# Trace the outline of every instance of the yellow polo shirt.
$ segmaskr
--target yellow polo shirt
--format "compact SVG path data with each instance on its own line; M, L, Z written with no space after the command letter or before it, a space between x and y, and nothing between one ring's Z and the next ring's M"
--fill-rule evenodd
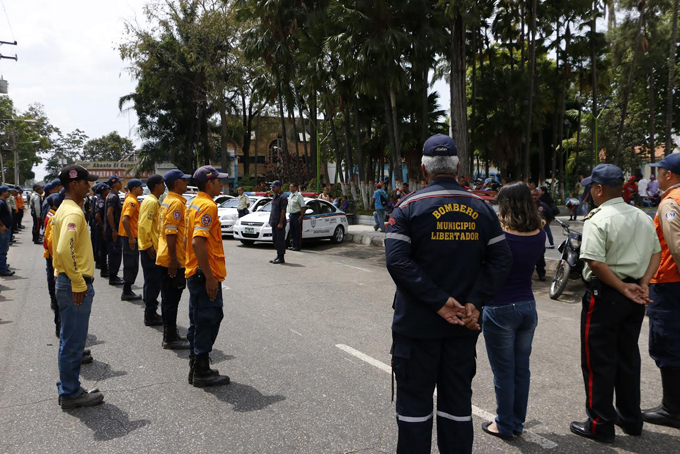
M52 231L51 236L53 259L53 266L56 273L66 273L71 282L73 292L83 292L88 289L83 277L93 277L95 267L90 232L82 208L72 200L66 198L52 218Z
M170 191L161 204L160 213L160 234L158 243L156 264L168 268L170 262L169 251L167 243L167 236L176 236L176 253L178 262L180 268L184 268L186 260L186 219L185 215L186 207L186 199L180 195Z
M226 276L226 269L220 222L217 213L217 206L213 199L207 194L203 192L199 192L198 196L192 200L190 204L187 208L187 254L186 277L189 278L195 274L199 266L198 262L193 249L192 241L194 237L201 237L206 238L209 263L212 273L219 283L224 280Z
M138 234L138 244L139 250L146 250L152 246L157 252L159 244L160 222L160 205L158 200L155 195L149 194L142 202L139 215Z
M139 203L136 196L132 193L128 193L125 199L122 210L121 215L118 232L120 236L126 237L128 236L123 225L123 218L128 215L130 219L130 229L134 238L138 238L138 233L139 207Z

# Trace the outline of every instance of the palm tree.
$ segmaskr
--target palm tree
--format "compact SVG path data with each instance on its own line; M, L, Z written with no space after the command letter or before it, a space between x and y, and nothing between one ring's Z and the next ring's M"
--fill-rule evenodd
M665 155L669 155L672 151L673 145L672 134L673 112L673 91L675 87L675 66L677 47L678 21L679 0L673 0L672 33L668 61L669 75L667 89L666 122L666 128Z

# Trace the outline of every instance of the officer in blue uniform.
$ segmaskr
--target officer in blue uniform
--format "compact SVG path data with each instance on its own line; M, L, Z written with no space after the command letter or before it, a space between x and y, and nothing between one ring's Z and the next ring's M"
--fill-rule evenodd
M118 275L122 259L122 238L118 236L118 231L122 210L122 203L118 194L122 187L122 183L118 176L112 176L108 179L107 184L111 189L105 203L105 215L104 219L106 240L107 244L109 285L123 285L124 281Z
M455 142L450 137L438 134L425 141L422 160L422 171L429 183L427 187L403 198L394 210L389 221L385 240L387 267L397 287L394 302L392 364L397 383L397 397L398 453L430 453L433 421L433 393L436 385L438 393L437 414L438 446L441 453L468 453L472 452L473 434L471 403L471 384L476 368L476 344L479 332L479 314L483 306L493 298L497 289L503 282L512 263L511 253L498 219L492 208L477 196L464 190L456 180L459 164Z
M86 217L90 230L91 241L93 249L93 255L95 259L95 267L99 270L100 264L96 259L98 255L101 241L96 232L96 222L95 217L96 213L97 201L99 196L97 190L100 183L96 183L90 188L93 196L89 197L89 205L87 206L88 212Z

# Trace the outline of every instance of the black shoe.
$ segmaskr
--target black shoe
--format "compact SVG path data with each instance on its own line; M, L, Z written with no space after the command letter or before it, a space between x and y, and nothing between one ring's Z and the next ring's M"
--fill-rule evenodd
M285 259L283 258L278 258L270 262L273 264L285 264Z
M164 325L164 333L163 337L162 346L164 349L177 350L184 350L190 348L190 344L187 339L180 336L176 327L172 326Z
M121 300L124 301L134 301L142 299L141 295L135 293L131 291L129 292L123 292L121 296Z
M302 249L298 248L290 248L291 251L299 251Z
M193 386L201 388L211 386L226 385L230 383L230 378L225 375L220 375L217 371L210 369L209 365L210 361L208 354L196 356L195 361L193 379Z
M0 272L0 276L13 276L15 273L15 271L11 270L7 269L9 270L7 270Z
M81 365L84 364L89 364L93 362L93 357L90 355L86 355L84 353L81 359Z
M489 426L494 422L486 422L482 424L482 427L483 431L490 435L506 440L510 440L514 437L510 436L505 436L498 432L492 432L489 428Z
M83 353L84 357L85 355L90 356L91 356L91 350L89 349L84 349Z
M615 422L615 425L620 427L623 431L625 433L628 435L635 436L640 436L642 433L642 424L641 422L639 426L634 427L625 425L624 421L619 417L617 415L617 418Z
M102 270L100 274L101 277L104 278L108 278L109 276L109 272L106 270Z
M680 370L673 370L666 368L660 369L662 381L662 388L663 396L661 405L654 408L642 411L642 416L644 421L652 424L666 426L680 429L680 390L677 385L680 383Z
M55 334L58 339L60 336L60 323L57 323L55 326Z
M162 316L161 316L154 311L155 312L145 312L144 318L144 322L145 326L159 326L163 325L163 321Z
M643 410L642 413L643 421L651 424L671 427L680 429L680 414L673 414L669 412L661 405L651 409Z
M613 443L615 439L615 435L604 435L592 432L588 426L587 422L572 422L570 426L571 432L577 435L600 442L607 443Z
M550 245L545 248L547 249L555 249L555 246L554 245Z
M111 278L110 276L109 281L109 285L115 286L124 285L125 283L122 278L117 277Z
M59 403L62 409L71 409L81 407L85 407L92 406L100 404L104 401L104 396L96 389L89 391L83 389L83 391L77 398L73 399L67 399L59 398Z

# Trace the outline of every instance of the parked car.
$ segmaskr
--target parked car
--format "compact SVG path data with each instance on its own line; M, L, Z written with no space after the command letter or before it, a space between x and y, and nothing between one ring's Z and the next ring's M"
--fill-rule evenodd
M238 213L237 209L238 205L238 198L231 198L218 205L218 216L220 220L222 235L233 233L233 227L238 219ZM259 210L272 200L270 197L262 197L256 196L254 197L249 197L250 207L247 209L249 214Z

